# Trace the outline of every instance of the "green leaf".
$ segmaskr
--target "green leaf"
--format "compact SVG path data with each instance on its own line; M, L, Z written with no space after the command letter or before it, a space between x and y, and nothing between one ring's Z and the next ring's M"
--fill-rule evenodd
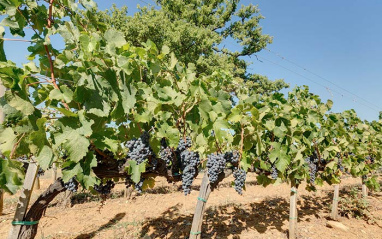
M124 37L123 33L120 32L114 29L110 29L105 32L105 38L108 44L111 44L116 46L117 47L121 47L126 44L126 41Z
M169 54L170 52L170 48L168 46L164 45L162 47L161 53L165 55Z
M28 100L23 99L17 95L12 93L11 91L6 91L5 96L6 99L9 105L23 113L23 114L27 116L33 114L35 110L35 109L31 102L27 101Z
M23 182L24 173L19 169L23 166L21 166L21 163L1 158L0 159L0 189L2 189L9 193L13 194L17 192L18 189L22 186Z
M59 133L55 134L55 137L56 145L62 145L65 150L67 150L69 158L71 161L78 162L86 155L88 151L88 147L90 143L88 139L79 133L80 130L72 130L74 129L68 127L64 127L62 133Z
M0 129L0 152L5 155L9 155L17 141L17 137L14 132L11 128L6 128L4 129Z
M81 163L76 163L78 164L72 164L72 165L69 169L65 170L62 171L63 176L62 178L64 182L67 182L72 178L77 175L78 175L83 172L82 168L80 164Z
M129 160L128 163L127 173L130 175L133 182L137 183L139 182L141 177L141 173L145 172L146 168L145 163L142 163L138 165L137 166L136 161L132 160Z
M132 85L127 86L124 84L122 84L121 87L122 87L121 94L122 104L125 114L129 114L131 109L135 106L136 101L136 97L137 89Z
M39 165L43 170L47 170L50 166L52 162L54 157L53 152L51 148L45 145L41 150L36 158L37 161Z

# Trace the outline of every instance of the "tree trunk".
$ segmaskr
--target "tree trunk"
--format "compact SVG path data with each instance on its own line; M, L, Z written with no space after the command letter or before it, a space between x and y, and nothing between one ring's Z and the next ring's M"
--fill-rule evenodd
M47 190L42 193L39 197L33 204L26 215L23 221L39 221L51 201L60 193L66 190L62 181L59 177L54 183L49 186ZM18 239L31 239L35 237L37 233L38 224L29 226L24 225L22 226Z
M337 220L338 218L338 209L339 193L339 185L337 184L338 185L334 185L334 193L332 206L331 217L333 220Z

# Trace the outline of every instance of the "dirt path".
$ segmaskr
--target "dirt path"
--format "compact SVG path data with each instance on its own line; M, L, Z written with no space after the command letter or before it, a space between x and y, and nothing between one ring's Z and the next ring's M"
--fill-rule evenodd
M196 202L202 175L199 175L194 184L192 194L186 197L182 193L175 190L162 179L158 179L154 189L132 199L128 200L120 196L124 185L118 183L113 192L112 199L108 199L101 209L99 201L91 201L95 198L86 194L77 195L77 198L88 197L85 203L77 204L70 208L63 208L57 204L47 209L46 214L40 222L37 238L152 238L187 238L191 225L193 212ZM203 224L203 238L287 238L290 188L285 184L270 186L266 188L256 185L255 175L250 174L247 181L246 190L243 196L238 195L230 185L231 178L225 179L219 188L211 194ZM382 239L382 228L375 225L370 225L362 220L341 218L340 222L349 228L348 232L326 227L327 217L331 200L332 186L321 187L317 192L310 192L306 191L303 184L299 192L298 211L299 215L298 228L298 238L326 238L343 238L350 239L369 238ZM6 195L5 206L5 215L0 216L0 238L6 238L17 201L17 196ZM373 214L382 218L382 194L375 194L368 198L373 209ZM360 180L351 178L345 179L341 187L359 186ZM41 188L45 189L50 182L50 176L46 175L41 181ZM62 201L63 195L57 199L56 203ZM41 190L34 193L34 199Z

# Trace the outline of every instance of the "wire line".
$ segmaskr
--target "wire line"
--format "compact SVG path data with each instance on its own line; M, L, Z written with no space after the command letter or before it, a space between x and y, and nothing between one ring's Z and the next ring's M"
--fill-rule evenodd
M365 102L371 105L372 105L378 109L381 107L375 104L351 92L345 88L323 77L319 75L300 65L290 60L278 53L271 50L267 48L263 48L266 50L271 53L292 64L319 78L331 84L353 96L364 101Z
M330 92L329 93L333 96L331 92L334 92L338 94L343 97L347 95L345 95L316 81L297 72L286 67L268 59L261 56L256 55L256 57L268 62L269 62L277 66L295 74L322 87L323 87ZM378 112L379 114L379 109L363 103L356 101L355 102L367 107ZM256 69L250 68L247 69L251 70L255 70ZM351 98L348 96L347 96L347 97Z

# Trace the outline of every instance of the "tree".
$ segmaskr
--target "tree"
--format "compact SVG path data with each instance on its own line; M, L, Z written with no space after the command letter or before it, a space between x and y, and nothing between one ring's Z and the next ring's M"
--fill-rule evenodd
M153 41L160 50L166 44L178 59L186 64L191 63L195 64L197 74L209 75L218 70L225 69L244 81L252 81L257 93L267 93L279 90L288 86L283 80L271 81L266 77L248 73L247 69L249 64L243 57L250 57L263 49L272 42L272 38L268 35L262 33L262 29L259 23L263 17L259 12L258 7L251 5L239 7L239 0L215 0L211 1L199 0L170 0L158 0L157 4L162 8L158 10L152 7L142 7L137 13L132 16L127 15L128 11L126 7L119 9L114 6L112 9L101 12L94 12L95 17L100 21L123 32L126 40L135 46L140 46L148 40ZM225 45L233 42L238 43L240 50L231 52Z

